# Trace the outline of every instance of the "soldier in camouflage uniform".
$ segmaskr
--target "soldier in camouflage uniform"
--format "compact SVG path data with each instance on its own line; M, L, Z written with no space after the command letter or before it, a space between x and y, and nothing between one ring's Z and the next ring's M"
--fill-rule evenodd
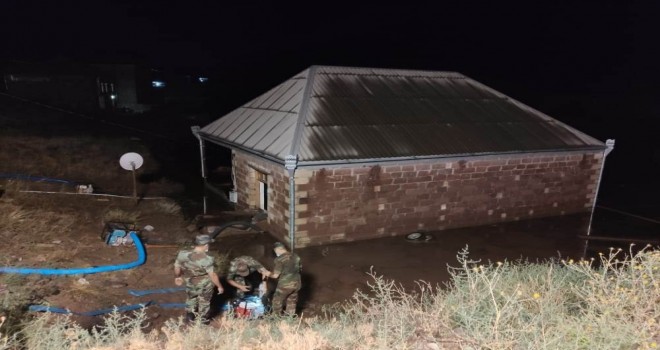
M209 235L198 235L195 240L195 247L191 250L183 250L179 252L174 264L175 282L178 286L185 282L187 295L186 306L186 316L188 321L193 321L195 317L195 313L201 317L204 323L208 323L209 319L210 303L216 287L219 295L223 293L223 288L215 271L214 260L208 253L209 243L213 241Z
M285 312L290 315L295 315L298 298L298 292L301 287L301 262L299 257L295 254L288 251L283 243L276 242L274 246L274 251L277 257L274 262L274 268L270 278L278 279L277 287L274 293L272 303L272 312L278 314L282 312L285 301L286 307Z
M239 299L243 298L248 293L254 293L262 279L270 275L270 272L260 263L255 259L249 256L240 256L231 260L227 276L227 282L237 289L235 297ZM258 281L255 281L251 278L256 271L261 275Z

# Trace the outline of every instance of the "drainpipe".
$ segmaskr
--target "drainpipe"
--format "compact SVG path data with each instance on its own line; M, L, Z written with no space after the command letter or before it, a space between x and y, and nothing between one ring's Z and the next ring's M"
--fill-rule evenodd
M191 130L194 136L198 139L199 143L200 154L201 170L201 175L203 179L204 194L203 197L203 214L207 214L207 204L206 187L207 176L206 172L205 153L205 148L204 141L199 134L200 130L200 126L191 126Z
M599 191L605 165L606 157L613 151L615 143L615 139L606 139L606 148L603 154L603 159L597 184L596 191L594 195L592 208L590 216L589 223L587 231L587 236L591 236L590 235L592 228L592 223ZM586 254L588 246L588 240L589 239L585 240L585 245L583 254L583 258L586 258Z
M290 199L289 210L289 235L290 247L292 253L295 246L295 181L294 174L295 176L295 170L297 167L297 155L287 155L285 159L285 167L287 170L289 177L289 195Z
M593 218L596 205L596 202L598 195L604 169L605 163L606 158L609 154L614 149L615 141L614 139L608 139L606 142L606 147L607 147L604 151L603 160L601 166L600 172L597 185L596 190L594 197L588 229L587 236L589 236L591 232Z

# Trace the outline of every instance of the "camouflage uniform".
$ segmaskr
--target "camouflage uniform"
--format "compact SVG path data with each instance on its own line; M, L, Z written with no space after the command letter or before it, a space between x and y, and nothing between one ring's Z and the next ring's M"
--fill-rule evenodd
M296 311L296 307L298 299L298 292L301 287L301 264L300 259L296 254L289 252L285 252L275 259L273 274L279 275L277 287L274 293L272 304L272 310L276 313L281 312L286 300L286 313L293 315Z
M214 261L213 257L204 252L196 252L193 250L185 250L179 252L175 262L175 268L181 268L186 286L187 299L186 302L186 311L190 313L197 311L201 317L205 317L209 314L211 298L214 295L215 287L208 274L214 272Z
M246 277L242 276L237 273L239 263L243 263L248 266L250 274L254 272L264 268L262 264L255 259L249 256L240 256L231 260L227 276L227 280L233 280L240 284L252 286L252 292L256 292L255 288L250 281L248 281ZM240 299L245 297L245 292L238 289L236 291L236 298Z

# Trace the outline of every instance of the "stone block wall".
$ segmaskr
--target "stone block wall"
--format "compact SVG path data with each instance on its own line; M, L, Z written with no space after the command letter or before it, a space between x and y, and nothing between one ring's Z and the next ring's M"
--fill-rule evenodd
M296 175L296 247L302 246L407 234L416 230L437 230L590 211L593 204L603 155L602 151L583 152L540 153L478 157L440 161L421 161L413 163L385 163L363 166L311 169L297 169Z
M268 219L265 228L275 236L283 239L288 238L289 222L288 211L289 213L289 194L288 175L283 165L268 161L241 151L232 150L232 164L234 171L236 183L237 199L237 209L253 209L258 208L259 202L259 186L257 178L257 171L267 175L268 195L268 201L267 205Z

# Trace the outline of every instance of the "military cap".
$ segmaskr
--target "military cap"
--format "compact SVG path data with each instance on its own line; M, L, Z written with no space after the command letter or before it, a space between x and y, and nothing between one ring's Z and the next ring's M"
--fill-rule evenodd
M243 262L239 262L237 265L237 268L236 273L241 276L245 277L249 275L250 274L250 270L248 265L247 264Z
M199 246L208 244L215 241L208 235L206 234L200 234L202 235L197 235L195 239L195 245L197 245Z

